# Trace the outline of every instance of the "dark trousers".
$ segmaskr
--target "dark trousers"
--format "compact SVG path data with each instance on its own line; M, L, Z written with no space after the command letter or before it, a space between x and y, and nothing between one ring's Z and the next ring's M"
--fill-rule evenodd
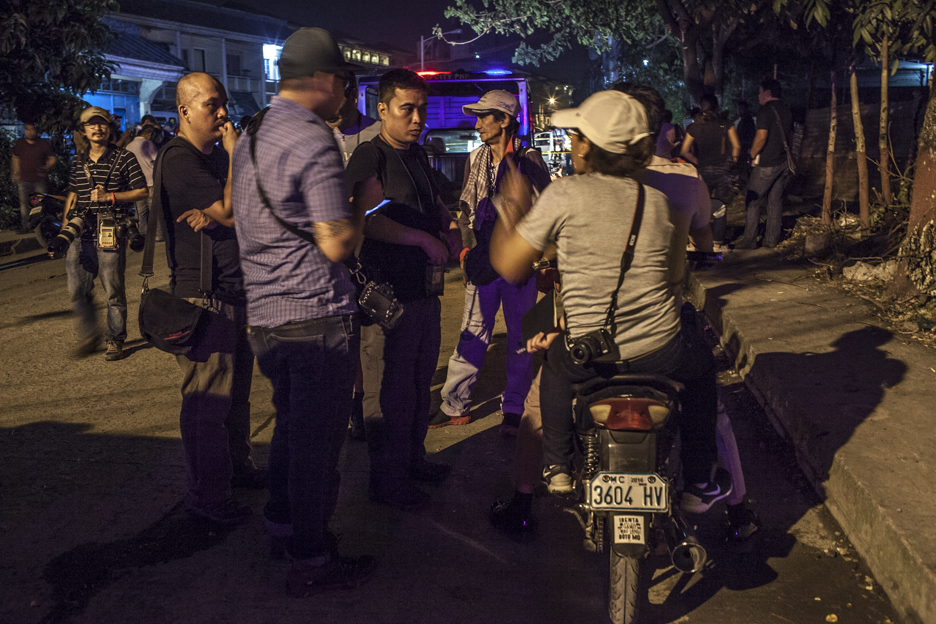
M328 550L327 537L328 524L337 505L340 476L337 465L350 414L352 389L357 369L360 339L357 315L342 315L291 323L274 328L250 327L249 339L262 373L272 381L276 422L269 453L270 497L265 514L279 523L291 524L293 532L286 545L287 552L295 559L308 559L325 555Z
M679 395L682 406L679 423L682 443L681 457L684 477L688 483L701 483L710 481L711 470L717 459L716 435L717 401L714 359L710 350L702 339L701 333L690 327L686 327L662 349L627 363L583 367L572 362L563 337L557 338L547 353L542 372L540 391L544 440L544 464L549 465L569 465L573 457L574 427L572 413L573 385L598 376L609 377L623 372L660 374L685 384L685 390Z
M410 466L425 457L424 439L428 430L431 382L438 363L441 340L441 306L438 296L405 303L405 311L396 327L388 333L376 324L362 328L361 358L364 377L364 421L371 463L371 486L392 490L399 482L407 480Z
M177 361L183 373L181 392L180 430L184 449L188 481L187 505L191 508L206 509L224 502L231 497L231 479L234 471L254 468L250 455L250 394L254 358L247 340L245 306L228 304L214 299L190 298L187 300L211 311L199 342L187 355L177 355Z
M717 165L699 167L699 172L703 180L708 187L713 200L711 225L713 236L713 240L717 243L722 243L724 240L727 220L726 207L731 201L733 197L732 185L730 175L729 164L725 162Z
M743 241L751 246L755 244L762 210L766 204L766 229L763 241L765 247L775 247L780 239L783 208L783 197L786 185L790 177L788 167L785 163L771 167L755 166L748 183L746 197L746 220Z

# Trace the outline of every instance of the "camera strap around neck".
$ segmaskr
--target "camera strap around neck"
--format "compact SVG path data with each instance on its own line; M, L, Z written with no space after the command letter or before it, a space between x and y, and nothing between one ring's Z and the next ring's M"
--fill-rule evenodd
M642 221L645 201L645 191L642 183L637 182L638 186L636 204L633 221L628 235L627 242L621 260L621 268L617 284L611 296L611 300L607 312L604 327L609 327L612 333L616 333L615 313L618 308L618 295L624 280L625 274L629 269L633 261L635 249Z
M153 266L158 217L162 214L162 161L169 150L182 145L170 143L160 151L154 164L153 182L151 204L148 219L142 263L139 275L144 278L143 287L144 294L148 289L148 278L154 275ZM212 295L212 240L201 230L200 235L200 281L199 288L206 298ZM169 241L167 236L167 246Z
M88 163L89 155L82 160L82 167L92 190L97 186L96 181L91 171ZM111 150L111 163L103 184L102 187L106 191L109 180L117 164L118 159L118 155Z

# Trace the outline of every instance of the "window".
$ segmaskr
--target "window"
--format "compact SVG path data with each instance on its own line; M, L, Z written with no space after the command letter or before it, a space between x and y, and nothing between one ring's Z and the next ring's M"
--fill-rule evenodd
M384 56L382 57L381 58L381 65L385 66L389 66L389 57L385 56Z
M352 51L352 59L356 61L360 61L362 58L362 54L360 50L356 49L355 49L353 50Z
M241 56L237 54L226 54L227 71L228 75L233 75L238 76L242 75L241 60Z
M371 56L370 52L364 51L362 54L362 59L361 57L362 62L369 63L371 62Z
M280 80L279 68L277 64L282 48L282 46L270 44L263 45L264 68L267 80L276 82Z
M186 70L190 70L189 54L189 50L187 49L183 49L182 52L182 59L185 66Z
M351 50L348 48L343 48L342 50L344 57L346 61L350 61L351 59Z
M191 70L197 72L206 72L206 53L204 49L200 49L194 48L192 51L192 61Z

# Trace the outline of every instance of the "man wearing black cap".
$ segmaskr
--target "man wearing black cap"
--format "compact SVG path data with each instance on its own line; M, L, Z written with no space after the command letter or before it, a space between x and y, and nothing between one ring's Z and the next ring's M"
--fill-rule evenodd
M267 526L276 541L283 542L292 562L287 578L288 593L301 597L317 590L353 586L367 578L373 566L372 557L339 558L327 527L337 504L340 477L336 466L349 417L353 383L358 363L360 339L355 289L342 262L360 240L365 209L383 199L375 182L364 180L357 190L357 202L348 203L341 155L326 120L333 118L342 102L349 72L357 67L345 62L331 34L319 28L302 28L286 39L279 64L281 78L279 95L272 98L269 108L255 116L233 153L234 172L233 209L246 291L250 342L261 369L273 384L276 422L270 448L270 498L263 512Z

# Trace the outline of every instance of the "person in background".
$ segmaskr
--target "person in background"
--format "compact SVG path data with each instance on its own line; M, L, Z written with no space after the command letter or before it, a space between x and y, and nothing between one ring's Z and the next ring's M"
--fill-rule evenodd
M331 119L325 121L332 130L343 159L343 165L347 165L355 149L379 135L381 128L381 122L361 114L357 106L359 98L358 84L354 74L349 74L347 86L344 93L344 100L336 115ZM363 416L363 372L359 367L353 392L349 434L352 439L360 441L366 438Z
M27 121L24 125L24 137L17 139L14 144L12 155L11 171L13 180L17 185L19 197L21 221L20 233L26 233L30 231L28 224L30 208L30 195L37 193L46 194L48 171L56 163L57 159L49 142L39 136L38 127L33 123Z
M704 94L700 100L701 108L697 121L687 128L680 155L685 160L696 165L711 194L712 233L714 241L714 251L723 252L729 250L724 244L727 217L727 207L734 195L733 185L730 176L731 169L738 160L741 152L741 146L736 129L729 123L718 118L718 99L713 94Z
M673 117L673 112L666 108L663 113L661 130L657 138L656 155L662 158L671 159L678 156L680 147L683 137L683 130L681 126L672 123Z
M152 125L144 125L136 136L126 147L136 158L144 175L149 192L147 197L136 202L136 214L141 234L146 237L149 220L149 213L152 200L153 174L153 169L158 151L155 143L151 140L156 127ZM157 241L164 240L161 231L158 219L157 224L157 230L161 233L155 237Z

